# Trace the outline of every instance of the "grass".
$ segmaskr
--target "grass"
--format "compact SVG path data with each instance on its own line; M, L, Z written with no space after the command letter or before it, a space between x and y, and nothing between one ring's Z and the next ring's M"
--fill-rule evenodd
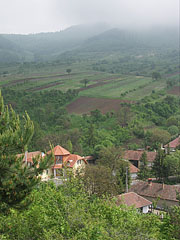
M137 88L146 84L151 84L149 83L153 80L151 78L145 77L128 76L124 76L126 77L120 78L117 80L113 80L108 84L107 84L86 90L82 92L80 92L80 96L96 97L115 98L121 98L125 99L125 97L123 97L120 95L128 91L132 91ZM126 97L126 99L131 100L137 100L137 98L135 97L130 99ZM140 90L143 91L143 89Z

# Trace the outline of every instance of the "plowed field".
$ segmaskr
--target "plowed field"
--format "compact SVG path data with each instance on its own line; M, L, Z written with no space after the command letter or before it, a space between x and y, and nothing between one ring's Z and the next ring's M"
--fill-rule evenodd
M69 113L73 113L80 114L88 113L93 110L98 109L103 113L105 113L114 110L114 111L118 111L120 109L121 105L121 103L133 103L133 101L124 100L116 99L99 98L81 97L68 105L67 106L67 110Z

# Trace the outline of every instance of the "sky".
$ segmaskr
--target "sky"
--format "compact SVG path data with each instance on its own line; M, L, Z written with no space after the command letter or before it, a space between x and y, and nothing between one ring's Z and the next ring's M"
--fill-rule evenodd
M114 26L119 26L123 28L144 28L158 26L179 26L179 0L0 0L0 33L16 33L25 34L43 32L50 32L59 31L73 25L100 22L108 23Z

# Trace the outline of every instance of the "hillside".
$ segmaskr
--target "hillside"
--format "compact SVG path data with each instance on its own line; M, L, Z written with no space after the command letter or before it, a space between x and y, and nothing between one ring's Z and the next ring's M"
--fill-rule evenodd
M11 43L18 47L15 47L12 52L16 51L16 49L21 48L25 51L31 52L32 56L31 61L40 61L53 60L54 56L55 56L69 50L71 50L80 46L84 40L85 40L110 28L105 24L95 24L93 25L81 25L73 26L62 31L57 32L45 33L31 34L27 35L11 34L4 34L3 37L7 42L7 43L11 41ZM25 59L26 62L29 59Z
M95 58L104 56L108 56L112 53L126 54L140 54L162 49L178 49L178 33L177 29L167 29L165 30L161 28L146 30L142 32L138 31L123 30L116 28L112 28L105 24L95 24L93 25L81 25L73 26L62 31L51 33L44 33L24 35L14 34L6 34L0 35L0 51L2 52L0 62L13 62L42 61L60 60L72 56L88 58L88 57Z

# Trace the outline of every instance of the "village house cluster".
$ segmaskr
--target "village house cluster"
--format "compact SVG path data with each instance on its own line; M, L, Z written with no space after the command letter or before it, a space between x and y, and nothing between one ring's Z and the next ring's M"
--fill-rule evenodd
M156 202L156 209L164 209L173 205L177 205L180 203L177 199L177 193L180 193L180 186L162 184L153 182L152 179L148 179L148 181L143 181L137 180L140 164L140 160L143 153L146 152L147 157L148 167L151 168L156 157L156 151L132 150L126 150L123 159L129 162L129 169L132 181L131 187L127 193L117 196L117 205L121 204L125 204L129 206L133 206L138 209L143 213L147 213L152 210L152 206L153 202ZM58 145L46 153L47 155L53 152L54 157L52 166L48 169L44 170L41 176L41 181L46 181L50 179L57 179L66 178L67 169L71 171L75 176L78 170L83 171L87 164L95 164L95 159L91 156L82 157L76 154L72 154L62 146ZM30 166L33 162L33 158L38 156L41 158L45 157L45 154L39 151L34 152L26 152L24 155L23 162ZM169 151L174 152L176 148L180 145L180 136L175 139L169 143L165 145L163 149L164 149L166 153ZM21 156L21 154L18 155Z

